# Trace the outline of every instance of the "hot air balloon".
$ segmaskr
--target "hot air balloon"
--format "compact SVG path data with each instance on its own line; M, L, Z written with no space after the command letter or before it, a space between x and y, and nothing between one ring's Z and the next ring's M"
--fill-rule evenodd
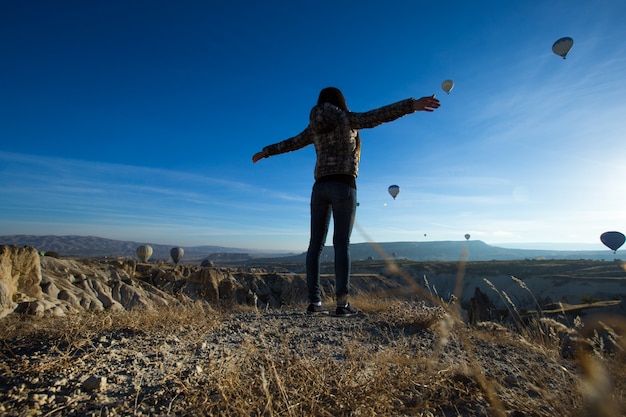
M604 245L608 247L616 253L616 250L620 248L624 243L626 239L625 235L619 232L615 231L604 232L600 237L600 239Z
M553 53L565 59L568 53L573 45L573 39L569 37L564 37L559 39L553 44L552 49Z
M464 236L466 240L469 240L471 236L469 235L471 234L465 234Z
M388 190L389 194L393 197L394 201L396 197L399 194L400 190L399 186L397 185L391 185L392 186L389 186Z
M454 86L454 82L451 80L444 80L442 84L442 88L448 95Z
M147 245L141 245L136 249L136 253L140 261L144 263L150 258L153 252L153 250L151 246Z
M177 265L184 254L184 252L183 248L179 247L175 247L170 250L170 254L175 264Z

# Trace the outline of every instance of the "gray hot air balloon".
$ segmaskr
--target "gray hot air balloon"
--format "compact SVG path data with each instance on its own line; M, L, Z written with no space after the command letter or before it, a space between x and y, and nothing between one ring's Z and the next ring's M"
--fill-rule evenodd
M177 265L184 254L184 252L183 248L179 247L175 247L170 250L170 254L175 264Z
M141 245L136 249L136 253L140 261L144 263L148 261L148 260L151 256L153 252L153 250L151 246L147 245Z
M442 88L448 95L454 86L454 82L451 80L444 80L442 84Z
M561 56L564 60L566 57L573 45L573 39L569 37L564 37L557 40L552 46L552 50L556 55Z
M388 187L388 191L389 193L393 198L395 201L396 196L399 194L400 190L399 186L397 185L392 185Z
M471 234L465 234L464 236L466 240L469 240L471 236L469 235Z

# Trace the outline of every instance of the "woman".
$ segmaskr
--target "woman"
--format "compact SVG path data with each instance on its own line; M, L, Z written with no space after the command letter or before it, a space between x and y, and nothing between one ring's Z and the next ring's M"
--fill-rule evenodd
M357 202L356 193L356 182L360 158L360 140L359 129L372 128L385 122L389 122L416 111L426 111L430 112L439 107L439 102L434 95L421 98L417 100L411 98L364 113L349 112L342 91L332 86L321 90L316 106L311 109L309 126L298 135L275 144L267 146L251 157L254 163L267 157L300 149L311 144L315 146L317 158L314 173L315 182L313 186L311 198L311 232L306 261L307 287L310 304L307 309L307 314L328 314L328 310L322 306L320 283L320 258L325 242L332 213L334 227L333 242L335 254L336 298L336 316L352 316L358 311L348 303L350 283L350 261L349 244L355 216Z

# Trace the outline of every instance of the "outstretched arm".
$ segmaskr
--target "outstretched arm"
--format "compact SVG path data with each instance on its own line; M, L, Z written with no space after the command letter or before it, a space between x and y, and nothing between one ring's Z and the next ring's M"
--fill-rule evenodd
M410 98L366 112L340 112L346 114L351 128L355 129L372 128L384 123L392 121L416 111L424 111L431 112L440 106L439 100L433 95L417 99ZM325 106L322 110L328 109Z
M274 155L285 153L300 149L313 143L313 136L310 127L307 127L304 131L293 137L272 145L267 146L261 151L254 154L252 158L253 164L264 158L267 158Z

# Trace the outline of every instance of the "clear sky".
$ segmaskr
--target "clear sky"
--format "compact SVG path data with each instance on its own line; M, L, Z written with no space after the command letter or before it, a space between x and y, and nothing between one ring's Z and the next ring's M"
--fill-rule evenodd
M362 161L357 182L359 207L352 242L462 240L466 233L489 244L511 245L557 242L565 249L582 246L603 249L598 236L606 230L626 231L626 4L623 0L481 1L264 1L2 0L0 10L0 234L92 235L115 239L186 246L219 245L250 249L306 250L309 236L309 202L315 156L313 147L251 163L251 155L268 145L296 135L306 127L310 110L322 88L334 85L342 90L352 111L366 111L406 98L437 94L442 106L433 113L418 112L388 124L362 131ZM553 42L568 35L575 43L565 61L551 52ZM445 78L456 84L449 96L440 89ZM391 183L401 186L396 201L386 191Z

